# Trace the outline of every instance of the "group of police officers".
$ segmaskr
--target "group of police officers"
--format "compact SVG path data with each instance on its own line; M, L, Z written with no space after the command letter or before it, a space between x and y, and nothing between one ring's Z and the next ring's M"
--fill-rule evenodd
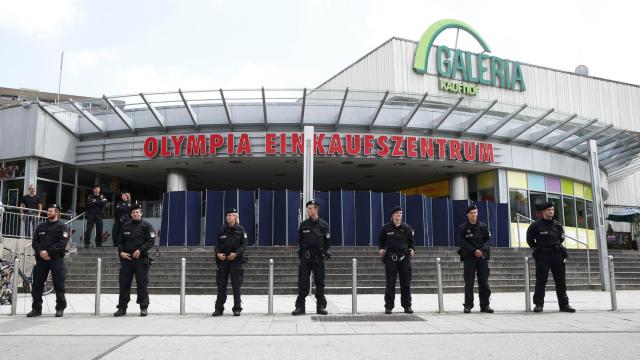
M141 206L134 203L130 208L130 220L121 225L118 238L118 256L121 264L119 276L120 288L119 300L114 317L126 316L132 280L136 276L137 296L141 316L146 316L149 304L148 285L148 273L152 260L147 254L154 245L156 234L151 224L143 220ZM532 248L536 266L536 284L533 299L535 312L543 312L545 291L549 270L553 274L560 312L576 312L570 305L566 292L565 263L568 254L563 246L564 234L562 225L554 219L554 206L550 201L541 205L543 217L530 225L527 232L527 243ZM59 219L60 207L54 204L47 206L47 221L39 225L33 235L33 247L36 259L32 290L32 309L26 317L41 316L44 282L51 271L56 297L55 317L61 317L66 307L64 280L65 276L64 255L69 236L69 228ZM330 259L330 231L328 223L319 217L319 205L317 201L311 200L305 204L308 218L299 225L299 247L298 294L292 316L305 314L305 300L310 290L310 274L314 277L317 314L327 315L327 301L324 294L325 263ZM382 227L379 236L379 254L384 264L386 280L385 297L385 314L391 314L394 307L396 278L400 278L401 304L406 314L413 314L411 294L411 259L415 254L414 230L403 219L403 210L399 205L391 210L391 220ZM488 284L491 234L486 224L478 221L478 209L474 204L466 209L467 219L459 228L457 238L460 258L464 265L465 299L463 306L464 313L470 313L475 304L473 291L476 275L479 282L480 312L491 313L495 312L490 306L490 290ZM240 224L238 210L229 208L226 212L226 221L219 231L215 250L217 294L213 316L223 315L227 294L228 279L231 278L234 302L232 310L234 316L240 316L242 310L241 289L243 278L243 266L246 262L247 233Z

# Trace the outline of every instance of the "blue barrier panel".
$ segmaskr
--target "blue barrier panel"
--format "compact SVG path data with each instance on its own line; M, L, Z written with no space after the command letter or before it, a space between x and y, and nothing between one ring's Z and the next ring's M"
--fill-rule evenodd
M218 191L206 190L205 235L205 246L212 246L216 245L218 232L224 220L224 191Z
M426 246L434 246L433 240L434 238L433 232L432 209L432 198L424 196L426 197L423 197L424 209L425 239Z
M186 209L187 191L179 191L177 192L168 192L165 197L165 201L168 202L166 228L160 231L167 234L167 239L166 246L184 246L187 237L186 228Z
M168 193L164 193L163 196L162 210L161 221L161 225L159 237L160 238L159 243L160 246L168 246L168 234L167 230L169 209L169 198Z
M450 246L459 246L457 237L457 233L458 227L462 224L467 221L466 210L470 203L468 200L457 200L452 202L452 220L453 218L452 227L452 233L451 237Z
M416 246L425 246L425 233L424 212L423 195L408 195L406 198L406 205L404 213L404 221L408 223L414 230L414 240Z
M258 190L259 198L259 209L258 207L259 215L258 242L258 246L269 246L273 245L273 234L274 192L270 190L263 190Z
M451 224L449 204L449 200L445 198L434 198L432 201L432 216L433 238L433 246L450 246L450 230Z
M376 192L371 192L371 215L372 213L371 222L372 233L371 238L372 246L378 246L378 242L379 236L381 229L384 224L384 217L382 211L382 193Z
M186 213L185 219L186 235L185 244L188 246L197 246L201 244L201 240L202 204L201 192L197 191L188 191L186 194Z
M228 190L224 191L224 206L225 212L227 209L234 208L238 209L239 194L239 190L235 189L236 190Z
M255 212L256 206L255 201L255 191L249 191L239 190L239 199L238 208L240 220L241 224L245 230L247 234L247 245L255 245L256 241L255 226Z
M327 192L315 191L314 195L314 199L316 200L320 207L319 210L319 217L328 222L329 222L329 214L330 210L329 205L329 193ZM306 209L302 210L306 212Z
M299 237L298 231L301 218L300 208L301 198L301 193L296 190L287 190L287 229L288 227L287 236L287 244L290 246L297 246L299 242L298 235Z
M343 246L355 246L356 230L355 205L355 192L351 190L342 190L342 215L343 237Z
M331 236L331 246L342 246L342 207L341 190L336 191L330 191L329 196L330 206L329 221Z
M497 241L497 247L509 247L510 245L509 237L510 231L510 224L509 213L507 204L497 204L496 209L496 230L495 230Z
M355 232L356 234L355 245L360 246L368 246L372 244L372 230L371 226L373 214L372 215L371 198L371 191L357 191L355 194Z
M274 193L273 220L273 245L278 245L282 246L286 245L287 237L287 213L286 209L287 205L287 190L275 190Z
M392 193L383 193L383 222L386 223L390 221L391 213L392 208L396 206L402 206L401 193L399 192L394 192Z

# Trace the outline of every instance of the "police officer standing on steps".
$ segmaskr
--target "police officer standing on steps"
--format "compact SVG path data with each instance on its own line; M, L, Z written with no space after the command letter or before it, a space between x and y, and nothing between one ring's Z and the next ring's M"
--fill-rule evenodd
M480 312L491 313L495 311L489 306L491 293L488 283L488 279L490 271L488 263L490 256L490 245L491 235L489 230L487 224L478 221L478 210L476 205L471 205L466 209L467 221L461 225L458 230L458 240L460 247L458 252L464 264L465 297L464 308L464 313L470 313L474 305L474 296L473 291L476 275L477 273L480 301Z
M396 279L399 273L401 291L401 304L406 314L413 314L410 284L411 280L411 264L410 259L414 254L414 230L406 223L402 221L403 209L399 206L395 206L391 212L391 221L382 227L379 237L379 254L382 258L385 265L386 284L385 297L385 314L391 314L394 307Z
M305 314L305 299L310 291L310 276L312 271L314 276L316 303L316 313L322 315L327 315L328 313L326 309L327 303L324 293L325 263L331 256L328 250L330 246L330 231L328 223L319 217L319 204L313 199L306 203L306 207L308 218L301 223L299 227L299 256L300 260L298 286L298 295L292 315L298 315Z
M118 254L121 266L119 276L119 302L117 306L118 310L113 315L117 317L126 315L126 311L130 300L131 283L135 274L137 289L137 302L140 307L140 316L147 316L147 309L149 305L149 297L147 288L148 284L148 272L151 265L151 260L148 256L148 252L154 245L156 235L152 225L142 219L142 213L140 204L134 204L131 208L131 220L123 225L120 234L118 249Z
M112 228L113 246L118 246L121 229L122 225L130 220L131 200L131 195L126 192L121 193L121 197L120 201L116 202L114 212L114 222Z
M65 251L69 238L69 234L67 226L59 219L60 207L56 204L52 204L47 207L47 221L37 226L33 236L32 246L36 260L36 264L33 271L32 298L32 309L27 315L27 317L35 317L41 315L42 307L42 298L45 282L50 271L51 273L56 297L55 316L62 317L67 304L65 297L65 268L64 261Z
M215 249L217 266L218 268L216 276L217 291L217 297L215 305L215 310L212 316L221 316L224 310L224 306L227 296L227 286L229 277L231 277L234 301L232 311L234 316L239 316L242 310L241 303L241 287L243 279L243 265L247 243L247 234L245 230L239 223L239 218L238 211L234 208L226 210L226 223L221 228L218 233L218 242Z
M102 247L103 217L103 210L109 201L100 192L100 184L95 184L92 190L92 194L88 196L86 203L86 209L87 227L84 234L84 242L85 246L90 246L91 234L95 224L96 232L95 241L96 247Z
M555 210L552 202L546 202L540 205L542 212L542 218L530 225L527 231L527 243L533 250L533 255L536 265L536 282L533 300L535 305L534 312L543 312L545 289L550 269L554 278L556 293L560 311L572 313L576 311L569 304L569 300L566 293L565 262L567 255L566 249L562 245L564 238L564 231L561 223L553 219Z

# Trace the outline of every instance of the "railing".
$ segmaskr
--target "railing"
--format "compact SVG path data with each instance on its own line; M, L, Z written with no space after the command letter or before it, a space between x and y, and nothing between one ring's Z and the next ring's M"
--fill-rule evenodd
M586 243L576 238L569 236L565 234L565 238L568 238L575 241L576 243L584 245L586 248L587 265L587 269L588 285L592 285L591 272L590 251L590 247L588 241ZM530 224L536 221L535 220L516 212L517 231L518 243L519 247L522 247L520 231L520 218L527 220Z

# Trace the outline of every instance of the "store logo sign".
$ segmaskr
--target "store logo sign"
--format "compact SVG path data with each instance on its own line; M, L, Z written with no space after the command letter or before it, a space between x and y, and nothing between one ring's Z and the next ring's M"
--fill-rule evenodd
M6 166L8 167L0 168L0 180L7 180L15 178L18 170L18 166Z

